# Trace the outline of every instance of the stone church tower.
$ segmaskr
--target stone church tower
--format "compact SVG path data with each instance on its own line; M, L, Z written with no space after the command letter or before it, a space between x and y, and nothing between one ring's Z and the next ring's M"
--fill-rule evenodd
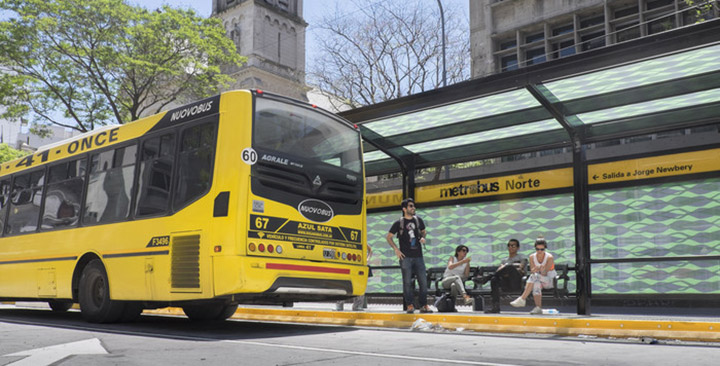
M234 41L239 53L248 58L247 63L240 67L227 67L222 70L236 80L230 89L253 88L265 90L301 100L307 101L305 78L305 32L307 24L302 17L303 0L213 0L212 15L221 19L229 37Z

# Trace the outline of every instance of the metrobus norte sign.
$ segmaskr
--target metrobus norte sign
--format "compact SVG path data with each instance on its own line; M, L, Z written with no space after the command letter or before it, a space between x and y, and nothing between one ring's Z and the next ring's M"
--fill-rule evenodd
M572 167L514 175L470 180L445 184L424 186L416 189L414 197L417 203L470 199L487 196L521 193L571 187L573 183ZM707 150L632 159L588 165L588 180L590 185L657 178L720 171L720 148ZM400 190L367 194L367 208L399 207L403 196Z
M526 173L515 175L470 180L445 184L420 187L416 189L416 202L428 202L475 198L488 196L530 192L570 187L573 183L572 167L551 170Z
M720 170L720 149L706 150L636 159L589 165L588 170L589 184L599 184L665 177L701 173Z

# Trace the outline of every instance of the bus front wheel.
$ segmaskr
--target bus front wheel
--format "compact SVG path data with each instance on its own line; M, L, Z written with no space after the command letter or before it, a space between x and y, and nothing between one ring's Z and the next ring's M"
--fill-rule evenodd
M121 302L110 300L109 285L107 274L101 260L94 259L84 269L81 276L79 284L79 302L82 316L87 321L94 323L110 323L118 321L122 317L125 305Z
M205 303L207 304L191 305L182 306L183 311L190 320L195 321L222 321L232 316L236 311L238 306L237 304L215 303Z

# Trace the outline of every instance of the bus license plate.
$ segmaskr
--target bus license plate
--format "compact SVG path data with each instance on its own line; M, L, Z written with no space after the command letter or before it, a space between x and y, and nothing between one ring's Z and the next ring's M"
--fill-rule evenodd
M335 253L336 253L335 249L324 248L323 251L323 257L327 259L334 259L335 257Z

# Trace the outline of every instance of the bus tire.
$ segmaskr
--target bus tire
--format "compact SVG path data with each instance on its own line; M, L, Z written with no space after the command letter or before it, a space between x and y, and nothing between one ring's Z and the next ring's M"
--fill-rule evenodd
M57 312L60 313L68 311L71 308L73 304L71 301L51 300L47 302L53 312Z
M79 293L78 297L82 316L86 321L94 323L110 323L118 321L122 317L125 306L123 302L110 300L109 284L105 268L100 260L96 259L88 263L82 273L79 283Z
M221 321L226 319L233 315L237 309L238 305L236 304L230 304L213 302L215 303L209 303L197 305L187 305L182 307L183 310L187 317L192 321Z

